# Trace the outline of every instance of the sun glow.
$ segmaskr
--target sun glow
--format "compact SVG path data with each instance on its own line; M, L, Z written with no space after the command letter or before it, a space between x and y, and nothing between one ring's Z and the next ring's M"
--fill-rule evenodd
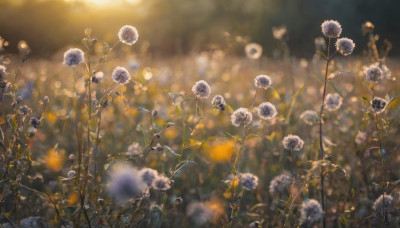
M131 4L137 4L142 0L64 0L67 2L84 2L88 4L92 4L100 6L104 6L114 4L126 3Z

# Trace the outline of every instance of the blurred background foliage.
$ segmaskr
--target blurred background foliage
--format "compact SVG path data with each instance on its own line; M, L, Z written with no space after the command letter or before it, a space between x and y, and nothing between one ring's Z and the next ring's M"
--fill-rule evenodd
M139 43L134 48L147 50L155 56L165 56L185 54L195 51L218 49L228 51L232 54L243 54L243 43L252 42L260 43L265 50L264 55L271 56L274 48L277 44L272 35L272 27L286 25L288 32L288 44L294 52L290 54L300 57L310 57L314 52L314 37L321 36L320 27L321 22L326 19L334 19L339 21L344 29L342 36L352 37L358 47L365 47L368 39L362 36L361 24L368 20L375 24L375 33L380 35L380 42L386 39L393 43L394 48L390 55L399 55L400 37L400 15L398 11L400 7L400 1L396 0L248 0L121 0L111 1L107 4L93 4L92 0L0 0L0 36L9 42L8 52L17 52L16 44L21 40L25 40L32 50L32 54L36 56L48 57L60 50L64 50L74 39L77 43L83 35L82 31L87 27L92 27L96 37L113 44L117 39L115 35L123 24L131 24L137 27L140 33ZM362 52L363 48L356 48L356 53ZM98 0L97 3L106 2L106 0Z

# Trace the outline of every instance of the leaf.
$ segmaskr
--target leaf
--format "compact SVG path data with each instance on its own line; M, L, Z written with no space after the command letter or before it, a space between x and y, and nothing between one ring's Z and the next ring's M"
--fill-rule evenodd
M179 154L178 154L169 147L165 145L164 144L164 148L169 152L174 155L177 159L180 159L181 155Z
M398 96L394 97L389 101L389 102L387 106L388 109L393 108L394 108L399 105L400 97Z
M184 167L189 166L191 166L197 164L196 162L188 160L184 161L183 161L176 166L179 167L174 173L173 176L180 175Z
M300 86L301 87L297 90L295 95L291 103L291 105L286 118L286 123L290 124L290 119L292 111L298 96L303 92L304 84L303 82Z
M176 126L176 124L172 122L167 122L169 123L166 123L165 127L168 128L174 126Z
M363 96L361 96L362 100L363 100L367 102L369 101L367 97Z
M323 84L322 81L321 81L316 73L312 74L314 77L315 78L316 78L319 83L322 84Z

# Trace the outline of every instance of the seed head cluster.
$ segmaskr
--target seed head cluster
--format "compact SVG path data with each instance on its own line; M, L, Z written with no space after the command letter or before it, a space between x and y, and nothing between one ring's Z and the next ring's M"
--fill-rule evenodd
M129 73L126 68L118 66L117 66L112 73L112 78L115 82L120 84L123 85L128 83L131 78L130 74Z
M211 93L211 89L207 82L203 80L200 80L199 82L198 80L192 88L193 93L195 94L197 98L203 99L207 99Z
M249 125L252 121L252 116L251 112L247 111L249 110L245 108L239 108L231 115L231 119L232 125L237 126L235 127L245 126Z
M223 97L224 96L218 95L216 95L212 100L212 105L217 107L220 111L224 111L226 106L226 103Z
M375 216L379 217L383 217L385 211L385 214L393 212L395 209L393 201L394 201L392 196L390 195L385 194L385 196L381 195L380 197L376 199L372 207L375 212Z
M260 44L254 43L250 43L245 46L245 51L247 58L252 59L259 59L261 57L263 49Z
M376 83L380 82L383 78L383 73L381 69L382 68L379 68L377 64L371 64L364 72L364 73L368 81L375 83Z
M324 104L325 108L329 111L335 111L339 109L341 107L343 99L342 98L339 94L335 93L333 94L329 93L331 94L327 94L326 97Z
M330 38L338 38L340 35L342 31L341 25L337 21L333 20L326 20L328 21L324 21L321 26L322 30L322 34L323 33L325 37Z
M380 113L384 111L388 102L384 99L379 97L376 97L371 101L371 105L374 111L378 113Z
M273 178L270 183L269 187L269 191L271 195L275 195L280 193L282 192L292 183L291 176L285 173L283 173Z
M311 199L302 203L301 210L301 219L304 225L305 224L310 224L308 225L314 224L320 222L323 215L323 211L319 202L313 199Z
M242 184L246 191L247 190L252 190L256 188L258 184L258 177L250 173L244 173L240 175L240 179Z
M284 138L282 142L283 145L286 150L299 151L303 148L304 142L299 136L290 134L285 137Z
M258 108L258 113L259 117L266 120L274 118L277 114L277 112L275 106L269 102L265 102L261 104L260 104Z
M350 55L353 51L355 47L355 43L351 39L347 38L341 38L336 41L336 50L343 55L346 56Z
M166 191L170 189L171 188L170 183L170 179L162 175L158 175L155 179L153 183L153 187L155 190L162 191Z
M308 125L312 125L318 122L318 117L317 113L313 110L307 110L302 113L301 112L300 119L302 120Z
M186 209L186 214L196 225L200 226L212 220L213 216L212 210L205 204L200 202L193 202L188 205Z
M72 66L77 65L83 62L84 58L84 53L81 49L75 48L71 48L73 49L70 49L64 53L64 64L68 66Z
M255 81L255 84L256 88L260 88L267 89L271 86L272 82L271 78L269 76L265 75L260 75L256 77L254 81Z
M141 179L148 187L152 186L152 185L154 181L158 175L157 171L153 169L149 168L143 168L139 173Z
M118 35L119 39L122 43L129 45L133 45L138 39L139 35L137 30L135 27L128 25L126 25L120 28Z

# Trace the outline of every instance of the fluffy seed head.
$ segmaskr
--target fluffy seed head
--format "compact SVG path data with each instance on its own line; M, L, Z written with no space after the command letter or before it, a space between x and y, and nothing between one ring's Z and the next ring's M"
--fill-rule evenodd
M341 54L345 56L350 55L353 51L355 47L355 43L351 39L347 38L341 38L336 41L336 50L341 53Z
M258 184L258 177L250 173L244 173L240 175L241 182L245 190L252 190L256 188Z
M142 181L148 185L146 186L152 186L153 183L155 179L158 175L157 171L153 169L149 168L144 168L140 170L139 175Z
M362 25L362 32L364 36L365 34L373 32L374 28L374 26L371 22L367 21L363 24Z
M290 134L285 137L284 138L282 142L285 149L288 150L298 151L302 149L304 144L304 142L299 136Z
M245 51L247 58L252 59L257 59L261 57L263 48L262 50L262 46L256 43L250 43L245 46Z
M192 221L198 225L202 225L212 220L213 216L212 210L206 205L202 203L198 202L193 202L195 203L190 203L186 209L186 215L191 218Z
M260 228L260 222L259 221L255 221L249 224L249 228Z
M155 179L153 183L153 188L156 190L161 191L165 191L171 188L170 184L170 180L166 177L161 175L158 175Z
M307 110L302 113L301 112L300 119L302 120L308 125L312 125L318 122L318 117L317 113L313 110Z
M318 201L314 200L315 199L311 199L303 203L301 209L301 219L304 225L305 224L313 224L319 222L320 222L321 219L323 215L323 211Z
M19 108L19 113L22 115L26 115L32 112L32 111L28 106L24 105Z
M255 84L256 88L260 88L267 89L271 86L272 82L271 78L269 76L265 75L260 75L256 77L254 81L255 81Z
M324 51L326 48L326 42L324 38L322 37L317 37L317 39L316 37L314 41L315 45L316 51Z
M133 156L142 154L142 149L139 144L140 143L134 142L128 147L128 151L124 154L128 155Z
M371 101L371 105L374 111L378 113L380 113L384 111L388 102L384 99L379 97L376 97Z
M368 81L375 83L377 83L383 79L383 73L381 69L382 68L379 68L377 64L371 64L364 72L364 73Z
M108 184L108 190L112 196L116 198L122 202L131 198L141 196L146 188L146 183L143 182L139 175L139 171L137 169L130 166L126 164L116 164L112 169L110 175L110 180Z
M269 186L269 191L271 195L275 195L285 190L291 183L292 182L291 179L290 175L289 175L285 173L277 176L272 179Z
M76 171L72 170L71 170L69 171L68 171L67 175L70 179L71 178L76 176Z
M212 100L212 105L217 107L220 111L224 111L226 106L226 103L224 99L221 95L216 95Z
M72 66L77 65L83 62L84 58L84 54L82 50L77 48L74 48L70 49L64 53L64 64L68 66Z
M277 114L277 112L275 106L269 102L265 102L261 104L260 104L258 108L258 114L260 117L261 118L266 120L274 118Z
M122 26L118 33L119 39L122 43L129 45L133 45L138 39L139 35L137 30L135 27L128 25Z
M211 89L207 82L203 80L200 80L199 82L198 80L192 88L193 93L199 98L202 99L207 99L209 96L211 92Z
M393 204L393 197L390 195L385 194L385 196L382 195L378 198L376 200L373 205L373 209L375 212L375 216L383 217L384 213L390 213L394 211L395 209L395 208Z
M123 85L128 83L131 78L130 74L129 73L126 68L118 66L113 70L112 77L115 82L120 84Z
M338 109L339 109L342 104L343 99L342 98L339 94L335 93L333 94L327 94L324 104L326 109L329 111L334 111Z
M243 125L245 126L249 125L252 121L252 116L251 112L247 111L249 110L245 108L238 108L231 116L231 121L233 126L239 127Z
M283 39L285 35L287 32L286 26L280 26L276 27L272 27L272 29L273 37L278 40L279 40Z
M359 131L355 138L355 143L360 145L364 144L367 138L367 133Z
M330 38L338 38L340 35L342 31L341 24L340 26L339 22L332 20L327 20L323 22L321 26L322 30L323 33L325 37Z
M0 65L0 80L2 80L6 77L7 73L6 71L6 67L2 65Z

